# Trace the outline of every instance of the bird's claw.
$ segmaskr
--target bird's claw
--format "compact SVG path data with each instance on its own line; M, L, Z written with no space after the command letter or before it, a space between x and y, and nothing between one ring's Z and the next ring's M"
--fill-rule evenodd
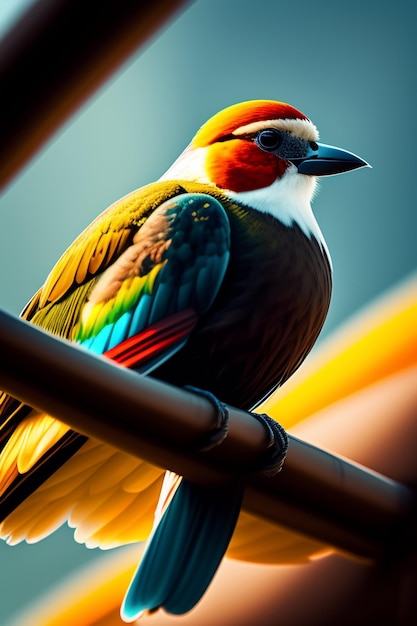
M284 428L276 421L266 414L260 414L249 412L253 417L263 424L268 433L269 441L260 466L258 470L269 476L273 476L281 471L285 460L288 448L288 436Z
M264 473L270 477L280 472L285 460L288 448L288 437L284 428L277 422L266 414L261 414L250 412L249 414L259 421L266 429L268 436L268 443L265 451L262 456L262 460L256 470ZM226 405L219 400L215 395L208 391L192 386L188 385L183 388L189 391L205 398L213 405L217 413L217 422L214 428L207 433L199 449L203 451L209 450L214 447L222 443L227 436L228 430L229 412Z
M215 427L208 432L205 436L201 446L198 448L202 451L206 451L222 443L227 436L228 430L229 412L225 404L220 401L214 394L206 390L187 385L184 388L189 391L206 398L214 407L217 413L217 423Z

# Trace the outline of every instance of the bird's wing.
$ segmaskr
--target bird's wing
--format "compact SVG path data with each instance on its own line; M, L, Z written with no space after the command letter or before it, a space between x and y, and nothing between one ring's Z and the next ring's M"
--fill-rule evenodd
M173 186L173 198L158 205L161 194L158 184L150 210L134 212L132 206L139 198L128 196L92 224L60 260L43 287L23 313L26 318L52 332L68 337L91 350L142 372L149 372L183 346L202 313L208 309L216 296L228 264L230 240L229 223L222 205L211 196L200 194L176 194ZM30 517L33 538L45 535L45 500L59 512L53 515L56 524L61 523L72 507L71 520L89 518L91 506L104 507L109 488L116 492L119 484L112 479L101 489L96 484L103 481L103 464L107 467L128 465L123 474L129 496L123 506L137 506L136 497L139 492L152 490L156 479L159 485L160 470L147 471L141 462L108 448L107 452L89 442L83 446L85 439L54 418L32 411L4 395L2 401L0 474L2 519L7 518L0 528L2 536L14 536L13 541L27 536L25 528ZM99 490L99 499L85 506L87 494ZM62 484L63 470L48 478L65 460L66 484ZM76 493L80 484L88 485L87 493ZM78 508L69 502L75 497L81 503ZM33 527L38 516L39 534ZM67 492L71 497L58 497ZM129 212L129 219L121 216Z
M53 268L43 286L26 308L22 316L30 320L34 313L49 304L57 302L74 289L86 283L112 264L129 246L135 233L143 226L152 214L165 200L183 193L183 188L175 183L163 185L155 183L136 190L117 201L97 217L78 237L61 257Z

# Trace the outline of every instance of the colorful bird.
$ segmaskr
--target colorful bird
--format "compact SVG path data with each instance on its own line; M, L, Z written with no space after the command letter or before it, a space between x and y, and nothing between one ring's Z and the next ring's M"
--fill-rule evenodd
M318 142L318 130L306 116L288 104L267 100L239 103L220 112L203 125L178 159L157 182L139 189L113 204L78 237L57 263L44 284L21 315L34 324L144 374L148 374L172 384L200 389L221 409L220 401L249 411L292 375L312 348L324 323L330 302L332 275L329 253L310 206L318 176L332 175L368 165L354 154ZM0 535L11 544L24 540L34 543L67 521L75 529L75 538L91 546L110 547L146 538L151 530L149 510L156 504L162 481L161 470L104 444L84 438L53 417L35 411L3 393L0 402L1 417L0 438ZM143 558L129 588L122 607L122 618L132 622L145 610L163 609L176 615L189 611L205 592L225 552L239 515L242 493L242 482L214 488L200 486L166 471L153 529ZM222 423L217 436L222 439L225 429Z

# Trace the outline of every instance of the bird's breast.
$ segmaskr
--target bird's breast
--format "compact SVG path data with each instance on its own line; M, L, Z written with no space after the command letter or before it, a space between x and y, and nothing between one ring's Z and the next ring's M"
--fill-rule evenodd
M191 384L209 389L223 400L235 406L248 409L260 401L274 388L286 381L299 366L313 346L322 327L328 310L331 292L331 268L320 244L313 238L308 237L295 225L289 228L271 216L231 202L225 205L231 224L231 259L225 279L214 305L204 317L185 348L155 374L179 385Z

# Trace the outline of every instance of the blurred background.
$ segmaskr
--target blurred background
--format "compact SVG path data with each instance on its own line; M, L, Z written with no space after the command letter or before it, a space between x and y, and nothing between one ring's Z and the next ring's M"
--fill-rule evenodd
M330 0L302 1L293 4L272 0L198 0L190 3L136 55L61 129L0 197L0 307L17 315L45 278L55 261L84 227L113 201L135 188L159 178L207 118L224 107L246 99L268 98L287 101L305 113L319 128L322 141L351 150L372 164L372 169L363 169L348 175L323 179L313 207L332 254L334 269L334 293L330 313L323 332L323 338L361 308L415 270L417 260L414 156L416 96L415 77L417 4L412 0L336 3ZM99 559L101 554L74 543L70 529L64 528L40 544L10 547L0 542L0 624L7 624L14 613L87 561ZM30 0L2 0L0 7L0 37L8 29Z

